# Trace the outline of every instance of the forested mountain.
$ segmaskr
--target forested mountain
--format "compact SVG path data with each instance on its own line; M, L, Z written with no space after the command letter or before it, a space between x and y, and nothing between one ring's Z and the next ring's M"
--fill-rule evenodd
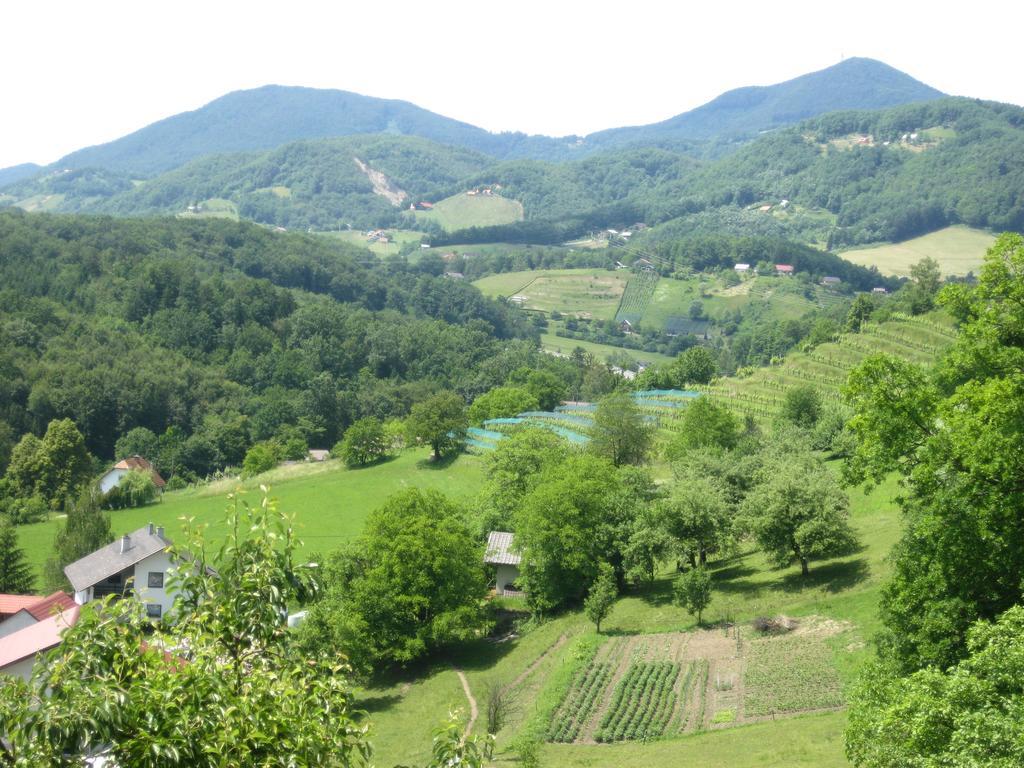
M482 152L498 159L532 158L553 161L576 159L609 148L630 145L671 144L675 150L703 154L705 142L716 138L726 145L760 132L840 109L872 109L936 98L943 94L880 62L867 59L851 59L826 69L775 85L735 89L698 108L649 126L610 129L582 137L529 136L520 132L494 133L429 111L405 101L375 98L345 91L274 85L229 93L196 110L171 116L111 142L75 151L48 167L48 171L100 169L134 179L149 178L209 155L271 149L300 140L366 134L417 136L450 146ZM39 170L26 165L0 170L0 188Z
M42 167L34 163L25 163L0 169L0 187L17 182L22 179L34 176L42 170Z
M500 156L530 154L528 148L534 141L543 147L559 141L545 137L528 137L523 134L492 134L480 128L430 112L405 101L375 98L345 91L271 85L259 88L232 92L196 110L169 117L109 143L79 150L66 156L53 165L53 169L98 167L143 179L169 170L196 158L214 154L269 149L299 140L362 134L408 135Z
M44 429L53 418L73 418L95 456L110 459L117 439L139 426L161 437L180 470L203 475L227 463L238 464L251 443L296 429L313 444L331 446L347 423L366 414L383 418L406 413L411 403L444 386L472 397L503 381L514 367L529 363L534 350L524 318L464 283L401 267L369 269L360 265L361 251L320 238L276 233L255 225L217 220L180 221L44 215L0 211L0 406L0 439Z
M501 194L523 203L525 222L445 235L436 242L561 242L603 227L626 227L637 221L663 225L660 237L716 234L755 235L837 246L904 239L957 223L998 230L1021 230L1024 220L1024 108L958 97L879 110L836 112L767 134L718 160L705 161L662 147L617 148L566 164L531 160L494 161L486 155L407 136L359 136L296 142L268 152L214 155L141 183L106 170L58 171L10 185L0 195L0 202L50 210L101 212L126 215L183 213L188 206L212 199L226 199L242 218L293 228L332 229L345 224L357 227L414 225L402 212L413 200L436 200L473 187L501 184Z
M630 144L649 144L684 141L733 140L794 124L821 114L842 110L870 110L942 98L941 92L879 61L866 58L851 58L831 67L770 86L753 86L734 89L695 109L654 124L635 127L616 128L588 135L585 140L587 147L603 149Z

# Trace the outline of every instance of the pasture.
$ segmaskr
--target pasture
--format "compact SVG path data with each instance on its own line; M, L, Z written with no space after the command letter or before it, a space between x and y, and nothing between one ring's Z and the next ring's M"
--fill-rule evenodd
M240 487L244 492L242 499L254 504L259 502L261 484L269 485L279 509L294 515L297 536L305 543L302 552L326 554L360 533L368 514L394 492L411 487L435 489L465 501L476 493L482 482L482 467L478 458L464 454L448 464L436 465L428 461L429 449L416 449L403 452L391 460L361 469L348 469L338 460L281 467L249 480L227 479L197 488L165 493L162 501L136 509L112 511L110 516L113 533L118 536L151 523L164 526L172 541L182 529L181 518L189 517L208 525L209 538L216 543L224 533L224 511L228 502L225 496ZM39 573L50 555L60 519L54 518L48 521L18 527L19 540L32 567Z
M909 276L911 266L927 256L938 261L942 275L966 275L968 271L977 272L989 247L995 242L995 236L987 231L964 226L952 226L906 241L846 251L839 255L852 263L868 266L876 266L884 275Z
M473 283L487 296L524 297L518 305L527 310L542 311L549 314L553 311L588 319L611 319L615 316L619 303L630 277L628 273L597 269L556 269L506 273L486 277Z
M617 346L582 340L561 337L551 333L542 333L541 338L541 344L543 349L554 354L564 356L570 355L577 346L592 354L600 361L606 361L610 355L625 353L639 362L652 363L664 363L669 362L675 358L660 353L629 349Z
M470 196L463 192L436 202L431 211L416 211L416 219L423 221L434 221L447 231L454 231L475 227L482 227L509 224L523 220L523 207L521 203L498 195L488 196L482 195Z

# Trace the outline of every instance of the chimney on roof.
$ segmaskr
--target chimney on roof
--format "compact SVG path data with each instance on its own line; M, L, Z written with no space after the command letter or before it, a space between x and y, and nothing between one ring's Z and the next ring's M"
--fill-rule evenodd
M154 525L151 521L148 524L148 531L149 535L153 535L154 533Z
M123 554L127 552L131 547L131 542L129 534L124 534L121 539L120 553Z
M161 539L165 538L164 537L164 528L163 526L159 526L156 530L156 535Z

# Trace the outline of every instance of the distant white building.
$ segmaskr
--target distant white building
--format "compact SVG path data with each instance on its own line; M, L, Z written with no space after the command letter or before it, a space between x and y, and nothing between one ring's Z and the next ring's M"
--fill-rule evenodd
M121 479L131 471L142 471L149 472L155 486L162 491L166 483L150 462L138 455L123 459L116 464L101 477L99 483L100 492L104 494L108 493L120 484Z
M748 263L737 263L734 267L734 271L742 273L749 272L751 269L751 265Z
M132 595L144 605L147 616L158 620L173 607L174 597L169 593L168 575L175 567L168 550L172 543L164 535L164 529L151 524L123 536L114 542L68 565L64 571L75 592L74 599L80 605L111 594L122 596Z
M518 594L517 584L520 574L521 555L514 551L514 534L509 532L494 531L489 533L484 559L485 564L496 566L495 579L495 592L499 595L510 593Z

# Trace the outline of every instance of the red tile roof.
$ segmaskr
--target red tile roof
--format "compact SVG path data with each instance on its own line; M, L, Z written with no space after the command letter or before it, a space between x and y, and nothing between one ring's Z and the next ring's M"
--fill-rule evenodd
M154 484L159 488L167 485L164 480L149 461L138 455L123 459L114 465L114 469L139 470L150 471Z
M72 597L65 592L58 591L40 600L26 609L37 621L41 621L51 617L63 611L67 611L74 607L76 604Z
M63 631L77 622L81 607L75 605L65 613L51 617L6 636L0 644L0 670L21 660L54 647L60 643Z
M5 616L12 615L23 609L28 608L34 604L44 599L41 595L22 595L0 594L0 615Z

